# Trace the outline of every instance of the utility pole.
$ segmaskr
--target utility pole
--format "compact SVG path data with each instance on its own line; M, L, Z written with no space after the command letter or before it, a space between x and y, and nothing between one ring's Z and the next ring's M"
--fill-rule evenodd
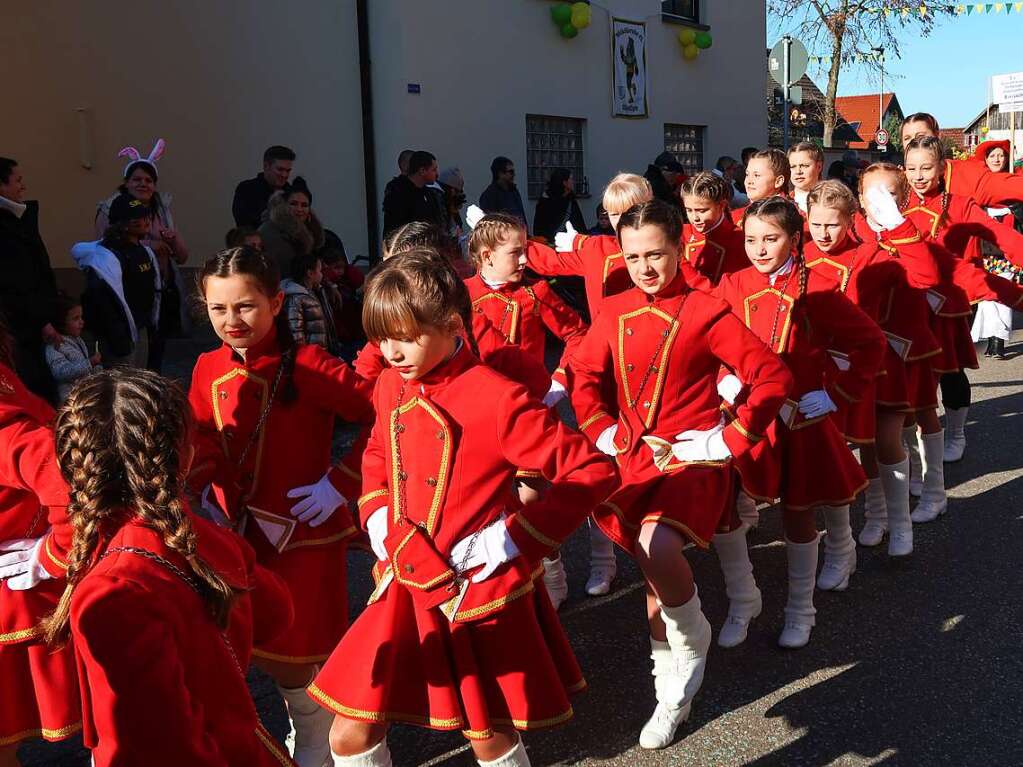
M879 117L878 130L884 129L884 99L883 95L884 91L884 47L875 47L871 49L877 54L880 68L879 108Z
M790 95L790 68L791 48L792 38L786 34L783 39L783 147L785 152L787 153L790 141L790 107L789 103Z

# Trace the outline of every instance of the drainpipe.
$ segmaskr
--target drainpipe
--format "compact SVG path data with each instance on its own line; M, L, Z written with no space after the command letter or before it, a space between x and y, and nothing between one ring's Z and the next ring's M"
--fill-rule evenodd
M372 91L371 64L368 13L368 0L356 0L361 93L362 127L367 238L369 250L368 257L371 266L379 260L378 223L374 117Z

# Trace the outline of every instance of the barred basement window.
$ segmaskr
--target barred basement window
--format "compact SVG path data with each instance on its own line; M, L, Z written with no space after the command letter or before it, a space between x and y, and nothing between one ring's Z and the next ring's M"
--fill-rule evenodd
M678 124L664 124L664 149L673 155L684 168L687 175L695 174L705 168L703 140L704 127Z
M662 0L662 15L669 18L665 20L675 20L689 22L695 24L700 24L700 5L699 0Z
M585 174L584 134L586 121L582 119L539 115L526 115L528 198L537 199L542 196L551 172L560 167L570 170L574 178L577 196L589 196L588 180Z

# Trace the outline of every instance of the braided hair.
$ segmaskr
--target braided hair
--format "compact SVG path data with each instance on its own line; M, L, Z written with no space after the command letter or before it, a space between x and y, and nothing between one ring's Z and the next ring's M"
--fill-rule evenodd
M192 425L191 412L185 393L178 384L147 370L102 370L78 382L58 414L55 429L55 447L60 470L69 487L68 516L74 532L68 558L67 585L54 613L44 621L45 639L51 644L61 644L68 638L71 601L76 587L94 564L102 543L108 540L134 516L160 535L166 546L184 559L196 582L203 604L221 629L226 627L235 592L197 553L197 538L182 500L187 469L185 455Z
M922 136L909 141L904 148L904 155L908 158L909 153L914 150L928 151L942 170L939 176L939 187L941 191L941 209L937 224L938 231L944 228L947 222L948 209L950 200L948 191L944 183L945 150L941 140L935 136Z
M796 248L794 256L794 266L798 271L799 289L796 300L797 305L805 297L808 288L809 270L805 264L803 234L804 220L796 204L787 197L776 195L753 202L746 210L742 220L743 229L747 220L754 218L766 220L786 232L790 238L795 238Z

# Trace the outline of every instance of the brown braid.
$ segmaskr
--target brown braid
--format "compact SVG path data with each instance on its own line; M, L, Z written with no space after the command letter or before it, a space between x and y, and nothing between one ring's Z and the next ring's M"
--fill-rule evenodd
M183 460L191 425L191 413L182 387L152 372L140 370L100 371L77 384L58 415L56 425L56 450L62 473L69 486L68 514L74 532L68 557L67 586L55 611L44 623L45 638L53 645L67 640L71 600L76 587L94 563L99 549L134 515L159 534L166 546L184 558L198 583L200 596L219 627L225 628L234 595L233 589L198 556L196 536L181 500L186 469Z
M782 229L791 238L795 238L796 244L793 267L798 269L799 291L796 300L797 305L804 297L808 290L809 270L805 264L803 234L804 219L795 203L786 197L774 196L751 203L743 218L743 226L748 219L755 217L766 220Z
M907 159L910 152L914 150L928 151L941 169L939 184L942 192L941 201L941 209L937 224L937 231L941 231L946 226L948 213L949 195L944 185L945 151L940 139L935 136L924 136L911 140L904 148L904 152Z

